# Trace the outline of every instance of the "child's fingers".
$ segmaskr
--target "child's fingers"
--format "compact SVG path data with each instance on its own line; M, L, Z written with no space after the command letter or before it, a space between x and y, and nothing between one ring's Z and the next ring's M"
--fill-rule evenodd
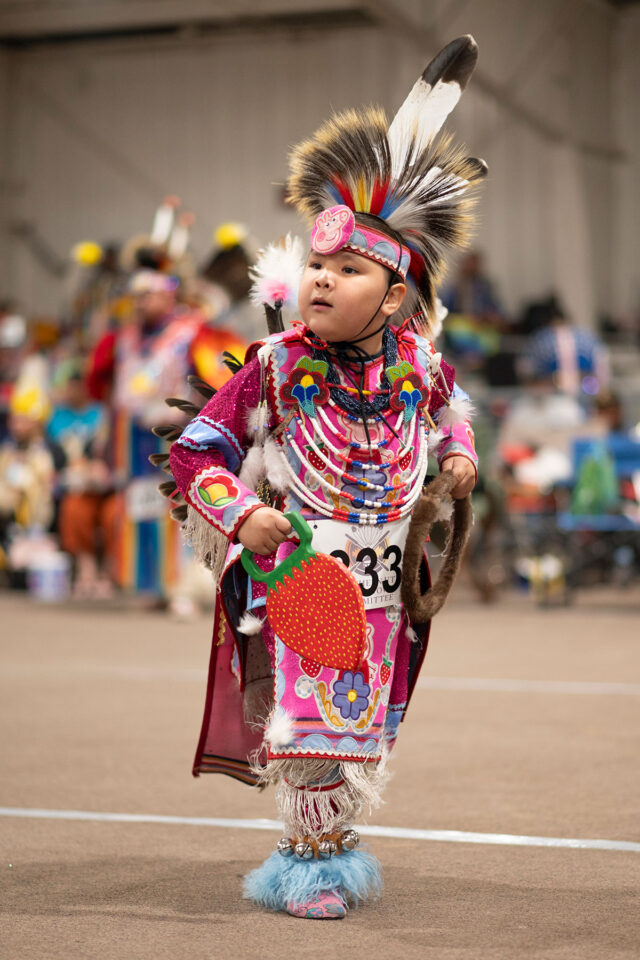
M453 456L442 463L441 470L444 472L451 472L457 481L451 492L451 496L455 499L462 499L471 493L475 485L475 470L470 462L467 458L459 456Z
M460 481L451 491L451 496L455 499L462 499L470 494L475 484L474 478L466 478Z
M285 539L290 534L292 530L292 526L288 519L282 514L278 514L275 523L275 525L280 533L284 534L282 539Z

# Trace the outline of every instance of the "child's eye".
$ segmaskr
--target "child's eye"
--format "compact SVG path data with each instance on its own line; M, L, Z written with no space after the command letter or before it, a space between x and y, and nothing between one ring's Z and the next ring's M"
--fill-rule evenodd
M357 269L351 266L347 266L345 265L342 270L343 273L350 274L355 274L359 273Z
M322 268L322 266L319 262L315 261L312 261L307 264L308 268L318 270Z

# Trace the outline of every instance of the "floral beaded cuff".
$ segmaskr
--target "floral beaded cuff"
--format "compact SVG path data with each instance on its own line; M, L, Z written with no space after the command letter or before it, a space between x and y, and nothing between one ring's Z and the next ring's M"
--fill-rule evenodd
M230 539L234 538L238 529L251 512L264 505L252 491L247 487L231 472L212 465L200 471L192 478L186 496L189 503L195 509L211 524Z

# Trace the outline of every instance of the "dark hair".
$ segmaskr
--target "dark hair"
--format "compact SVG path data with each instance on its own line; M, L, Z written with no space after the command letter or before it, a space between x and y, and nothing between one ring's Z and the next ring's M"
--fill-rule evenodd
M375 229L384 234L396 243L402 246L404 243L402 235L392 228L382 219L373 214L361 212L354 212L356 224ZM402 275L386 267L383 268L390 274L390 279L389 286L399 283L405 284L406 282Z

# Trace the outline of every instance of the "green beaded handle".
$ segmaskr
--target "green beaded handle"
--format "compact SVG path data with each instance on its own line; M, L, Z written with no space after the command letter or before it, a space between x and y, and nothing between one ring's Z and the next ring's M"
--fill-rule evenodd
M245 570L254 581L266 583L268 589L275 589L278 583L284 583L285 576L292 576L294 569L299 568L302 561L307 561L315 557L316 553L311 546L313 533L309 525L299 512L292 511L284 514L300 538L300 543L293 552L271 571L267 572L260 569L254 561L254 552L245 547L241 554L241 561Z

